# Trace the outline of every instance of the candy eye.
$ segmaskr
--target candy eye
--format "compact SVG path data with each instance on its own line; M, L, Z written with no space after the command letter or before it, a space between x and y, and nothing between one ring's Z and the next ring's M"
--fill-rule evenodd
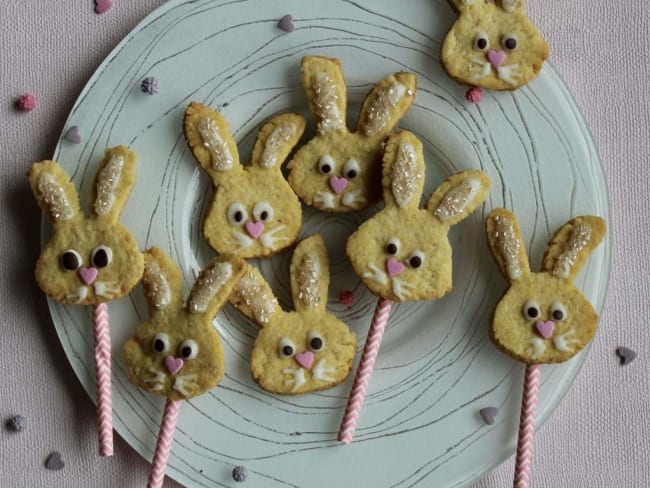
M289 358L293 356L296 350L295 345L290 339L285 337L280 340L278 346L278 353L280 357L284 359Z
M421 267L424 262L424 254L420 251L415 251L407 260L408 265L412 268L416 269L420 267Z
M524 315L527 319L532 320L539 318L540 314L540 308L538 304L534 301L530 300L524 305L523 312Z
M234 226L240 226L248 220L248 215L246 210L243 204L237 202L230 205L227 212L227 216L230 224Z
M516 49L518 46L518 40L516 35L514 34L504 34L502 37L502 45L504 49L507 49L511 51Z
M273 219L274 212L272 206L267 202L260 202L255 205L253 212L253 216L256 221L262 221L267 222Z
M179 356L185 360L191 360L197 357L199 349L198 344L193 340L187 339L180 344L178 352Z
M72 249L67 249L61 256L61 263L63 267L66 271L73 271L79 268L82 263L82 259L80 255L76 250Z
M554 320L559 321L565 319L568 315L567 311L565 307L561 302L556 301L552 303L550 308L551 316Z
M320 158L318 165L319 172L324 175L328 175L332 173L335 167L334 159L329 155L325 155Z
M489 47L489 42L487 34L484 32L479 32L476 36L474 40L474 48L475 50L484 52L485 50L486 52Z
M112 260L113 255L112 250L109 246L101 245L92 250L91 261L94 266L98 268L102 268L108 266Z
M157 333L154 337L152 344L153 350L157 353L164 353L168 351L170 346L169 342L169 338L168 334L164 333Z
M352 179L359 175L360 171L358 162L354 159L349 159L345 164L343 169L343 173L346 178Z
M391 238L388 242L385 247L385 250L387 254L394 255L398 253L400 248L400 243L399 239L395 238Z
M319 333L313 331L308 334L309 347L314 353L323 349L325 345L325 341Z

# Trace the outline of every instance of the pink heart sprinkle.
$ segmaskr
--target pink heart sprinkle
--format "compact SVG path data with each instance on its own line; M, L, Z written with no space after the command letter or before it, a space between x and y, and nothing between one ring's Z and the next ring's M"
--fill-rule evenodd
M83 282L87 285L92 284L96 279L98 274L98 270L93 267L87 268L89 267L80 267L79 270L79 274Z
M305 352L297 353L294 357L295 361L303 368L306 369L310 368L312 364L314 359L314 354L310 351L303 351Z
M185 362L181 358L177 358L172 356L167 356L164 361L165 366L168 371L171 375L176 375L182 368Z
M396 276L403 272L405 268L404 264L391 257L386 260L386 268L388 273L390 277Z
M545 339L549 339L552 335L555 329L555 325L553 321L546 321L544 322L540 321L536 321L535 327L541 336Z
M257 239L262 233L264 229L264 223L260 221L256 221L258 222L247 222L245 228L248 233L253 239Z
M102 14L106 12L111 9L113 5L113 1L111 0L95 0L95 10L97 14Z
M329 180L329 184L331 188L336 194L340 194L348 185L349 181L345 178L332 175Z
M500 66L504 61L506 57L506 53L504 51L498 50L500 51L490 50L487 55L488 59L492 65L492 66L496 68Z

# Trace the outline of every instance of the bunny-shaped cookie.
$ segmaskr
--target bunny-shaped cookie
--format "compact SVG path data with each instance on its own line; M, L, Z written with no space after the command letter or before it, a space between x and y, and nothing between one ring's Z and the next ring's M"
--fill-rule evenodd
M346 251L354 269L371 291L382 298L397 302L434 299L442 296L451 290L452 266L452 251L447 235L450 227L467 217L487 196L490 183L488 176L477 170L469 170L454 175L440 185L429 199L425 209L419 209L420 200L423 190L425 169L421 142L415 135L407 131L401 131L393 134L387 139L383 161L383 187L385 208L360 226L358 230L348 238Z
M525 0L449 0L459 16L444 40L441 53L441 62L448 75L463 84L496 90L513 90L529 82L537 76L549 54L548 44L527 17L524 11Z
M295 312L286 312L281 309L269 286L256 268L247 264L247 270L231 298L231 303L262 328L254 344L251 361L251 371L256 382L267 391L280 394L295 394L316 391L332 387L343 381L348 374L356 351L356 337L347 325L325 310L329 283L329 265L326 247L321 237L314 235L302 241L295 249L290 266L290 279Z
M414 74L401 72L390 76L376 84L363 103L356 130L350 133L346 125L346 112L347 102L346 87L338 59L319 57L304 57L301 66L302 81L316 125L316 136L300 149L289 163L289 183L304 202L321 210L333 212L345 212L369 207L379 200L378 186L380 177L381 153L381 141L395 126L413 102L418 83Z
M253 152L251 165L243 166L239 163L238 150L227 123L220 114L198 103L191 103L185 112L184 132L190 148L197 160L210 176L215 187L214 195L204 223L204 234L209 244L220 254L233 254L243 258L265 257L279 252L292 244L297 237L302 221L302 213L299 201L281 173L281 165L303 133L305 125L304 117L294 114L282 114L274 117L263 126L258 135Z
M54 234L43 250L36 265L36 279L42 290L54 299L63 303L85 305L96 304L123 297L136 285L142 276L144 259L134 236L118 221L135 181L136 154L123 146L107 149L96 176L90 214L87 218L81 213L78 195L64 170L55 161L45 161L34 164L29 173L30 185L39 205L52 222Z
M177 265L159 248L152 248L145 253L145 268L142 281L150 317L139 325L134 336L125 343L124 352L128 376L135 385L147 391L162 395L172 400L190 399L216 386L224 375L224 357L220 337L211 322L226 301L244 272L245 263L242 259L234 256L214 258L200 274L190 292L187 302L183 304L181 275Z
M589 342L595 334L598 317L591 304L573 284L573 280L591 252L598 246L605 233L605 222L602 218L593 216L580 216L568 222L558 230L550 241L542 262L541 273L531 272L518 222L514 214L504 209L495 209L489 214L486 224L487 236L490 250L502 274L511 285L496 307L491 323L490 336L496 346L511 357L528 364L538 364L562 362L571 358Z

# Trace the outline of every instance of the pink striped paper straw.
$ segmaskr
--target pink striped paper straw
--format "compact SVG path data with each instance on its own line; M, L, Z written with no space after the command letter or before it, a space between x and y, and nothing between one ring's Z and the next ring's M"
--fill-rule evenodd
M160 430L156 445L154 457L148 481L147 488L158 488L162 487L165 475L165 472L173 442L176 425L179 412L182 401L168 399L166 403Z
M532 460L535 426L535 420L538 397L538 392L540 384L541 369L540 365L527 365L525 372L525 379L523 392L516 458L514 482L513 488L528 488L530 480L532 465Z
M379 299L365 344L364 349L358 368L340 428L338 440L348 444L352 442L369 383L381 344L386 325L387 325L392 305L391 301L384 299Z
M109 322L108 307L106 303L100 303L93 306L94 344L94 350L96 370L97 390L97 404L99 447L100 456L113 456L113 431L111 377L111 340Z

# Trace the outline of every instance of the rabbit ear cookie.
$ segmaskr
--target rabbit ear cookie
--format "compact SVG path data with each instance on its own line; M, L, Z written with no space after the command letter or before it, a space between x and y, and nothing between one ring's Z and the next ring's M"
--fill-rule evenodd
M605 233L605 223L603 219L593 216L582 216L569 221L557 231L549 243L540 272L530 271L518 222L514 214L504 209L494 209L486 221L487 236L490 250L501 272L511 285L497 305L491 322L490 335L496 346L511 357L528 364L556 363L570 359L592 339L596 331L598 316L586 297L572 284L575 276L588 257L601 241Z
M459 16L444 40L441 53L441 62L446 72L457 81L462 84L496 90L513 90L536 78L549 54L548 45L539 32L526 15L524 8L524 0L449 0Z
M29 173L30 184L37 202L53 224L53 236L43 249L36 266L36 278L43 291L56 300L64 303L86 305L104 302L124 296L135 286L142 276L144 260L135 237L118 221L135 181L136 154L123 145L107 150L96 175L89 215L85 216L80 209L77 193L64 170L55 161L45 161L34 164Z
M240 165L236 143L224 118L216 111L197 103L191 103L185 112L184 131L189 146L196 160L212 179L215 189L211 204L205 218L203 230L208 243L219 253L236 255L245 258L266 257L277 253L291 245L297 237L302 219L301 204L281 172L282 163L299 140L304 130L305 122L301 116L294 114L284 114L273 117L260 129L253 152L251 165Z

